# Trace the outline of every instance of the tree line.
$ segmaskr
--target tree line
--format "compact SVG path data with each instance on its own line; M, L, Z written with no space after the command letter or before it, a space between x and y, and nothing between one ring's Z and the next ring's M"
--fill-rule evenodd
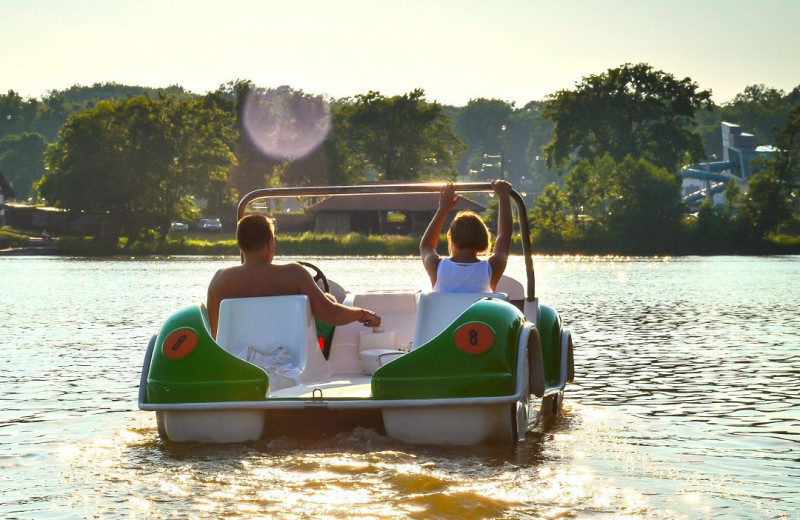
M459 108L427 100L422 89L389 98L375 91L339 100L286 87L263 89L244 79L199 96L176 86L160 89L104 84L50 92L40 100L24 99L12 91L0 96L0 171L14 183L18 198L43 197L48 203L74 210L108 212L117 235L133 240L165 237L171 220L197 218L196 201L203 201L206 215L231 215L238 196L259 187L357 183L366 180L397 181L455 179L485 180L504 176L536 202L529 219L541 245L602 248L631 242L655 246L712 233L716 241L761 240L771 233L790 230L797 217L796 193L799 86L789 93L759 85L750 86L728 103L713 105L710 94L688 78L680 79L644 64L627 64L579 81L575 86L517 108L514 103L493 99L476 99ZM733 189L724 209L706 203L687 229L676 170L683 165L721 154L719 123L725 119L755 131L762 144L775 144L782 152L753 179L746 195Z

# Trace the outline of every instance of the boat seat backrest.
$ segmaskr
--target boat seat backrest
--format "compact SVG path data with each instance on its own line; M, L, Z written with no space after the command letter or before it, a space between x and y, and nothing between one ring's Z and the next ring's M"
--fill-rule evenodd
M308 297L304 295L289 295L264 297L225 299L220 303L217 338L218 344L229 352L246 360L248 348L252 346L261 349L269 349L280 346L286 347L291 351L295 366L303 372L315 372L324 360L318 345L315 325Z
M418 303L417 316L412 348L415 349L439 335L445 329L460 315L475 302L485 297L493 297L508 301L506 293L443 293L431 292L420 294Z
M496 287L496 292L501 293L505 293L507 296L509 301L523 300L525 297L525 290L523 284L517 280L506 275L502 275Z
M382 321L381 326L385 332L396 332L396 341L395 348L409 350L412 341L417 312L416 294L412 293L393 293L371 294L356 294L353 303L355 307L364 308L375 312L380 316Z

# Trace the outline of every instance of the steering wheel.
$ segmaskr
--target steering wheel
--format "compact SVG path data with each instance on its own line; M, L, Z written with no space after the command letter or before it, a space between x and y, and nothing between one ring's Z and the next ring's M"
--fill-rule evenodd
M313 271L314 271L313 279L318 285L321 280L323 292L329 293L330 289L328 281L326 277L322 271L316 266L308 262L302 261L298 261L297 263Z

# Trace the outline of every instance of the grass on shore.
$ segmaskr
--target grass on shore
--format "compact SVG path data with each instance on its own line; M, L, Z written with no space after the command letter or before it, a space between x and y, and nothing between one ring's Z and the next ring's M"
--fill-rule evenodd
M138 242L128 245L124 239L114 245L103 243L93 238L64 237L58 238L58 252L65 255L76 256L161 255L165 256L180 255L206 255L213 256L238 255L235 238L226 235L197 237L188 236L170 237L162 244L155 242ZM278 254L283 255L375 256L386 255L416 255L419 251L418 247L419 241L418 237L363 235L354 232L343 236L328 234L317 234L308 232L300 235L279 235L278 240Z
M0 229L0 245L1 243L0 249L7 247L21 247L25 245L29 242L29 235L23 232L5 226Z
M52 254L71 256L99 257L104 256L179 256L183 255L204 256L238 256L238 250L233 233L208 234L208 233L172 233L163 244L153 241L138 241L128 245L124 238L115 244L104 243L92 237L80 237L64 236L56 238L56 247ZM297 256L415 256L419 253L419 237L395 235L384 236L350 233L346 235L322 234L307 232L299 235L278 234L278 254ZM675 251L664 251L657 254L667 254L679 256L685 254L778 254L791 255L800 254L800 237L793 235L774 235L754 249L721 249L715 252L702 248L690 247ZM620 254L611 243L585 243L579 242L551 243L534 235L532 247L534 253L547 254ZM29 236L26 232L5 227L0 230L0 247L22 247L29 243ZM520 236L516 234L512 241L511 254L521 254ZM442 249L446 239L443 235L439 243ZM629 251L625 254L636 254Z

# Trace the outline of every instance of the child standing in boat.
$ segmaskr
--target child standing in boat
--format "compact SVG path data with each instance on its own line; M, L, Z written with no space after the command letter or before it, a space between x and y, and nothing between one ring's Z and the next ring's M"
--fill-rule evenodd
M487 227L476 213L469 211L460 211L453 220L447 233L449 258L440 256L436 250L443 225L447 216L462 197L455 193L455 186L449 182L440 192L439 205L420 242L420 252L423 264L431 280L434 292L494 292L499 281L506 267L511 244L512 224L510 205L511 184L503 180L494 180L491 186L498 198L499 205L498 218L498 232L492 253L486 260L479 259L478 255L488 252L491 238Z

